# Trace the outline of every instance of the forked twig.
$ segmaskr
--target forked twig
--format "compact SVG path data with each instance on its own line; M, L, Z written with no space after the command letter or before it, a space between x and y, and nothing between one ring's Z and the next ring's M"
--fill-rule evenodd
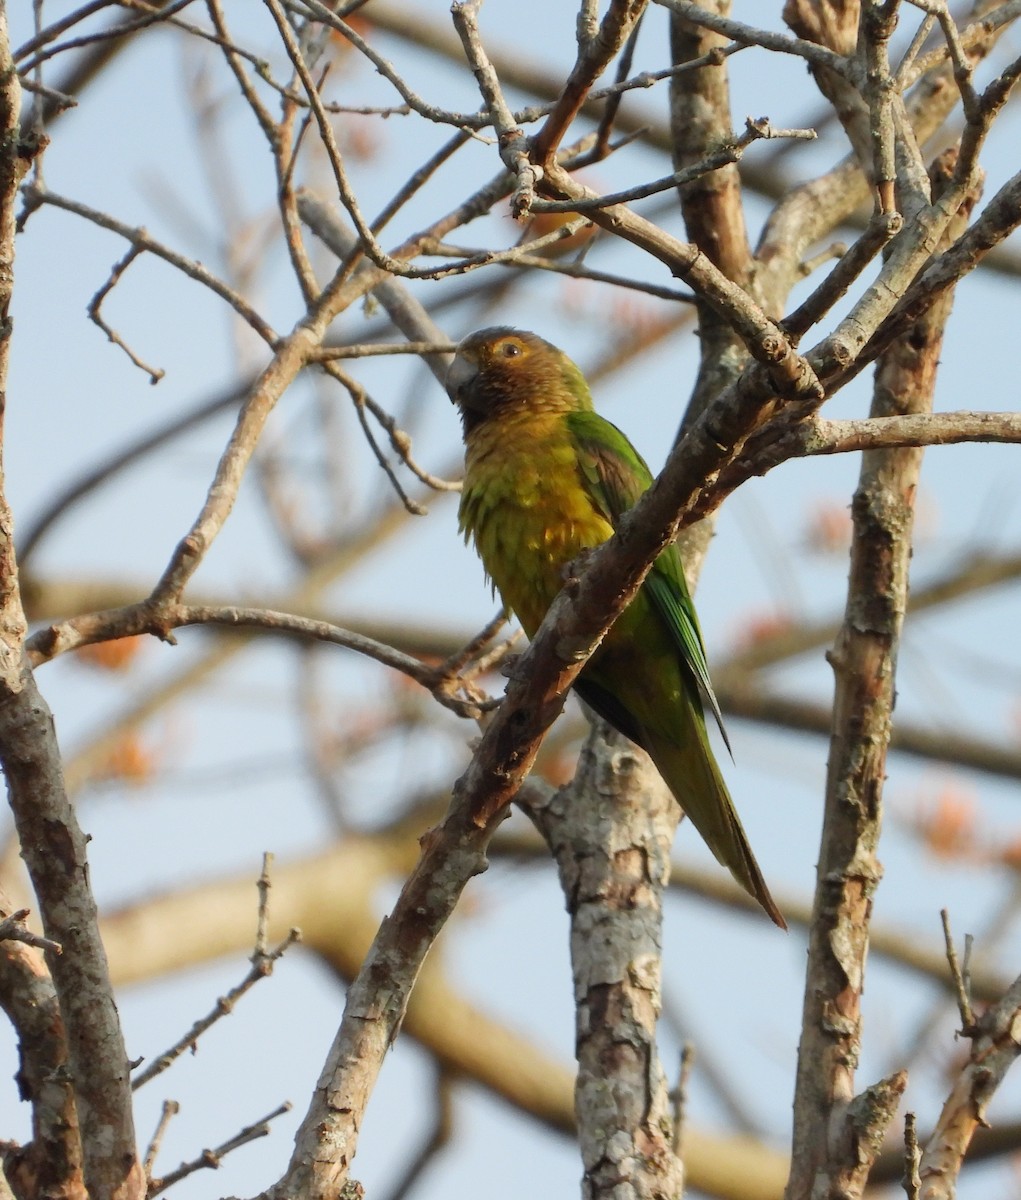
M241 982L218 999L210 1013L195 1022L181 1038L150 1063L148 1067L131 1081L132 1091L137 1090L167 1069L187 1050L194 1050L199 1037L221 1019L231 1013L238 1000L260 980L271 974L276 961L294 944L301 939L300 929L292 928L284 939L272 951L267 951L268 899L270 884L269 870L272 860L272 854L265 854L263 862L263 869L257 884L259 895L258 923L251 968Z
M944 908L940 913L944 934L947 960L953 981L958 1007L962 1022L961 1034L969 1037L976 1027L970 995L970 980L969 963L973 942L972 934L965 935L965 951L963 967L959 962L951 933L948 910Z
M100 313L101 304L120 280L131 263L143 253L143 248L135 244L120 261L114 265L107 280L95 294L89 304L87 310L89 318L103 331L111 342L119 346L136 366L149 375L151 384L155 385L164 377L165 371L161 368L153 368L136 355L127 344L103 318Z
M196 1158L184 1163L164 1176L150 1178L146 1194L148 1200L160 1194L189 1175L204 1168L217 1169L227 1154L254 1140L269 1135L269 1122L290 1111L293 1106L290 1102L286 1101L259 1120L244 1128L215 1148L203 1150Z

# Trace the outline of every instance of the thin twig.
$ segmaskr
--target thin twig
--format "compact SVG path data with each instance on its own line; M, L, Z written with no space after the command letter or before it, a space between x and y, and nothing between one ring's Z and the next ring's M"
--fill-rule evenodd
M378 234L413 196L429 181L439 168L470 140L468 132L460 130L420 167L409 176L372 222L371 227L374 233Z
M378 243L369 224L362 213L355 193L350 183L341 152L314 80L279 0L264 0L277 28L285 49L305 92L316 121L322 143L333 174L339 196L359 234L359 252L351 256L340 276L340 280L348 276L363 252L378 267L392 274L409 275L419 274L414 268L409 268L405 262L386 253Z
M814 42L753 27L712 12L686 0L656 0L677 15L699 26L707 28L743 45L760 47L773 52L798 56L806 60L810 65L827 69L846 79L851 79L853 71L846 58Z
M146 1195L149 1200L165 1191L188 1175L205 1168L217 1169L221 1164L222 1159L230 1152L270 1133L269 1122L291 1110L292 1104L288 1101L283 1103L260 1120L242 1129L238 1133L215 1148L202 1151L200 1155L164 1176L150 1179Z
M598 160L606 155L610 136L623 96L623 92L618 91L609 98L599 121L593 155ZM627 39L617 67L615 82L618 86L625 81L630 74L643 17L644 11L636 21Z
M472 112L443 109L429 103L414 92L393 65L351 26L319 0L285 0L285 6L294 13L311 14L341 34L366 57L383 77L388 79L404 99L404 104L387 107L359 107L323 103L327 112L351 112L383 116L416 114L433 123L455 126L466 135L491 126L494 120L488 109ZM655 71L643 71L635 76L592 91L588 97L589 103L612 99L632 90L652 88L658 83L684 73L719 64L724 59L747 48L748 43L735 42L729 46L719 47L700 58ZM543 104L532 105L512 111L510 115L515 126L530 124L549 116L560 101L553 100ZM292 97L297 103L308 104L307 99ZM280 86L267 79L266 81L280 90Z
M49 86L43 85L34 80L22 77L21 82L22 89L42 97L48 101L56 109L62 111L77 107L78 103L77 99Z
M31 910L23 908L15 911L0 920L0 941L8 940L17 941L49 952L59 956L62 952L62 947L59 942L33 932L24 923Z
M1010 0L983 13L960 32L960 42L965 50L982 54L987 52L991 44L991 35L1006 28L1021 16L1021 0ZM917 80L945 64L950 59L950 49L944 45L924 55L898 77L899 89L903 91L912 86Z
M603 73L613 59L624 47L646 8L646 0L611 0L604 14L599 21L597 5L591 7L588 35L582 33L584 22L579 20L578 55L564 83L554 108L532 140L530 156L537 183L547 165L556 157L558 149L574 119L581 110L596 81Z
M164 260L191 278L207 287L232 307L253 329L263 340L272 345L278 341L278 335L272 328L243 298L200 263L179 254L150 236L144 228L132 227L98 210L34 184L26 184L22 190L27 203L32 205L47 204L75 214L121 236L139 251L147 251Z
M149 12L141 17L118 25L112 25L98 33L80 36L39 51L34 58L22 63L19 68L23 73L33 71L44 61L67 51L110 41L116 41L159 22L169 22L172 16L192 2L192 0L176 0L176 3L168 4L165 9L158 12Z
M696 1052L692 1043L686 1041L681 1050L677 1082L669 1097L672 1106L673 1124L673 1151L682 1162L688 1087Z
M980 103L979 98L971 82L972 70L959 30L944 0L908 0L906 1L938 21L947 44L948 53L953 69L954 78L960 92L964 111L969 120L978 118Z
M325 370L346 389L352 400L357 418L370 448L379 465L384 472L398 498L406 511L415 516L424 516L428 511L423 505L412 499L399 480L394 469L376 438L369 423L367 414L368 400L368 393L359 383L346 373L340 370L336 363L327 361L323 365Z
M859 31L860 53L863 69L862 96L868 107L871 154L871 181L876 193L876 207L881 214L896 212L895 185L898 179L896 164L896 136L894 118L894 86L889 64L888 44L896 23L896 10L885 4L869 4L862 12Z
M251 967L242 981L217 1000L213 1009L204 1017L197 1020L187 1032L165 1052L151 1062L149 1066L132 1080L132 1090L137 1090L167 1069L187 1050L195 1050L198 1039L219 1020L231 1013L238 1000L260 980L271 975L275 964L290 947L301 940L301 931L293 927L284 939L271 951L267 951L268 899L270 884L269 870L274 856L265 853L261 872L257 885L259 896L257 931Z
M163 1102L161 1113L156 1129L146 1151L143 1162L143 1166L147 1183L151 1182L154 1165L167 1129L172 1118L180 1112L180 1105L177 1101L168 1099Z
M813 140L818 136L813 129L774 129L767 120L747 118L745 132L734 136L733 140L701 161L655 181L591 199L575 201L554 201L537 199L532 202L530 211L534 213L583 212L644 198L677 187L681 187L723 167L740 161L746 149L756 141L778 139Z
M511 201L511 214L517 219L528 213L535 198L535 188L542 177L542 168L531 161L528 142L505 100L498 76L483 48L477 22L477 15L481 0L466 0L452 6L451 12L455 28L461 38L468 59L499 140L501 157L517 181Z
M829 261L842 259L849 252L846 244L838 241L833 243L816 254L809 258L805 259L799 264L798 271L801 277L808 278Z
M386 432L392 446L409 470L422 482L435 491L444 492L460 492L462 486L459 480L446 480L432 474L424 469L411 456L412 440L409 434L397 424L396 419L384 409L366 392L364 396L364 405ZM429 353L450 353L456 348L448 344L431 347Z
M847 292L865 268L902 228L902 220L897 213L876 213L867 228L846 253L842 255L830 273L798 308L781 322L783 328L793 337L798 339L823 317Z
M103 9L112 6L117 0L92 0L92 2L81 6L66 16L56 20L44 28L37 27L32 37L12 52L12 59L16 62L53 41L75 25L87 19Z
M151 367L137 356L127 344L101 316L100 309L104 300L120 280L130 264L143 253L143 248L135 244L120 261L114 265L108 279L92 298L87 309L88 316L107 336L110 341L120 347L137 367L150 376L150 384L156 385L166 374L163 369Z
M301 617L291 613L241 606L212 606L169 603L155 609L147 602L118 609L78 616L39 631L27 643L31 661L36 664L90 643L142 633L152 633L167 639L171 630L187 626L206 625L259 629L283 635L326 642L361 653L410 677L432 692L440 703L462 717L474 719L496 702L491 701L463 700L452 694L451 684L442 667L436 668L371 638L323 621Z
M242 94L258 124L269 146L275 149L279 141L279 132L276 124L259 97L242 64L243 52L229 38L221 5L221 0L206 0L208 11L218 35L218 43L223 51L228 67L234 75ZM267 80L269 72L268 63L255 64L261 78Z
M926 15L916 31L908 48L904 53L898 65L893 84L899 93L904 91L910 74L921 51L935 23L935 15Z
M968 1037L975 1028L974 1014L971 1003L968 984L959 963L950 927L948 910L944 908L940 912L944 935L947 960L950 970L962 1025L962 1033ZM970 942L966 942L970 953Z
M242 981L217 1000L212 1010L205 1016L195 1021L187 1032L165 1051L152 1061L146 1069L132 1079L131 1086L134 1092L165 1071L186 1051L195 1051L198 1038L220 1020L232 1012L237 1001L260 980L268 976L277 960L293 945L301 941L300 929L291 929L285 938L271 951L258 957Z
M454 654L447 658L440 668L441 672L448 676L459 674L467 665L474 660L492 643L499 632L507 623L508 617L505 610L501 610L473 637L460 649Z
M257 963L267 957L269 914L269 893L272 886L270 872L274 859L273 852L264 852L262 870L257 885L259 899L258 906L257 928L253 956L253 963Z
M902 1181L903 1188L909 1200L918 1200L921 1184L919 1175L920 1151L917 1135L916 1116L914 1112L906 1112L904 1120L904 1173Z
M605 284L669 301L690 304L695 303L695 296L691 293L661 286L637 279L600 271L589 267L580 261L565 261L561 259L518 252L511 258L502 260L496 264L507 268L521 270L533 269L561 275L571 278ZM429 253L454 257L471 256L480 256L488 252L481 250L470 250L444 242L429 245Z
M417 341L398 343L359 343L344 345L332 344L324 347L310 355L311 360L323 362L339 359L356 359L400 355L452 354L456 349L456 344L448 341L436 342Z

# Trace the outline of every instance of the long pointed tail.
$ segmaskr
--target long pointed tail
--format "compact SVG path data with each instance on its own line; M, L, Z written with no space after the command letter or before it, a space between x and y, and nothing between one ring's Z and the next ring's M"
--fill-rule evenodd
M786 930L786 922L771 896L751 848L710 747L703 723L695 716L691 731L697 735L685 737L683 745L647 733L643 743L681 807L720 863L729 869L735 879L761 906L776 925Z

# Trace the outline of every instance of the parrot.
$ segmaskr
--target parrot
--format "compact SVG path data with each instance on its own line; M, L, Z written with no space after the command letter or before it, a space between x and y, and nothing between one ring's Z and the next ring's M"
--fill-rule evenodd
M565 580L565 567L585 552L611 538L620 520L653 482L649 468L624 434L596 412L583 372L563 351L533 333L500 325L475 331L459 342L446 378L446 390L461 414L465 447L465 469L458 523L466 541L473 541L489 580L528 637L533 637ZM704 707L708 704L729 746L709 676L702 636L676 544L661 551L640 589L578 675L573 690L599 716L647 752L678 803L721 864L780 928L787 928L754 857L708 739Z

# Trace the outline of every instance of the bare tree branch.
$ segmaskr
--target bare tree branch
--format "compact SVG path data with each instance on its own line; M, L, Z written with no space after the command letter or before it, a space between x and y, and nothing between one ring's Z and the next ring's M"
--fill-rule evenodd
M920 1200L948 1200L956 1194L956 1183L964 1158L976 1129L985 1123L985 1113L992 1096L1021 1051L1021 1043L1017 1036L1018 1022L1021 1017L1021 979L1017 979L998 1003L986 1010L973 1030L964 1030L972 1042L968 1063L961 1071L945 1103L934 1131L925 1141L918 1168Z
M663 891L669 867L669 848L681 813L646 756L622 737L605 728L587 741L575 779L569 787L524 807L547 841L556 861L570 916L578 1069L575 1094L586 1196L601 1197L625 1186L636 1195L680 1195L684 1170L674 1150L668 1088L656 1047L656 1025L661 1005L660 971Z
M0 756L19 839L36 893L46 936L61 945L62 954L50 956L50 967L66 1030L68 1058L80 1124L84 1180L88 1192L115 1200L137 1200L145 1191L135 1144L124 1045L108 975L95 904L90 887L85 840L65 791L52 715L22 659L25 620L19 595L11 516L6 497L0 492L0 737ZM13 277L16 190L24 164L20 157L18 77L10 60L5 12L0 8L0 143L0 393L6 402L11 327L9 315ZM53 1149L66 1162L66 1150Z
M859 1196L906 1083L906 1073L856 1096L854 1072L861 1046L861 1000L873 895L882 875L877 850L882 817L882 794L893 707L898 646L906 608L911 524L922 455L918 450L866 451L853 504L854 535L845 619L830 658L836 678L825 809L812 923L795 1096L795 1123L788 1200L809 1196L821 1187ZM930 412L951 293L906 337L892 346L878 370L871 415ZM942 188L952 186L954 163L938 180ZM971 208L968 203L956 219L962 224Z
M3 1169L16 1195L45 1192L71 1200L86 1200L82 1166L82 1149L73 1088L67 1072L68 1052L65 1030L54 985L41 950L21 941L4 940L0 945L0 1006L9 1018L18 1037L19 1059L18 1079L20 1093L32 1106L32 1140L24 1147L9 1147L4 1154Z

